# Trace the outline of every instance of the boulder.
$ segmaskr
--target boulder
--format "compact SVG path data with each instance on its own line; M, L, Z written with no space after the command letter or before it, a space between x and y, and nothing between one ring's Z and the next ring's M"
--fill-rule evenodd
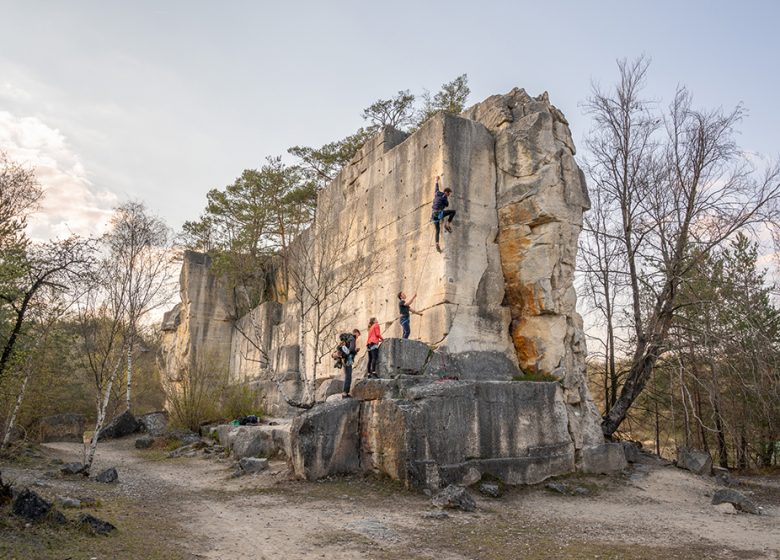
M449 518L449 514L442 510L433 511L427 512L422 515L422 518L426 519L439 520L443 520Z
M621 442L625 456L626 461L629 463L637 463L641 461L641 446L636 442L628 441Z
M120 438L132 434L139 430L140 425L131 412L126 410L126 411L116 417L106 426L100 431L99 439Z
M136 439L135 444L135 449L148 449L154 444L155 440L152 436L147 435L140 438Z
M97 475L94 479L98 482L109 484L114 483L118 481L118 474L116 468L113 467L106 469Z
M66 463L60 467L60 472L67 475L76 474L84 474L85 469L85 465L78 462L72 463Z
M387 378L402 374L416 375L423 371L432 353L428 345L420 341L398 338L386 338L380 347L377 364L377 372L380 377Z
M29 521L37 521L45 517L50 511L52 507L51 503L47 501L33 491L26 488L17 495L13 503L12 509L12 513Z
M82 506L82 502L77 498L66 496L57 496L57 502L61 507L70 508L79 508Z
M85 415L76 413L65 413L42 418L39 423L39 441L46 442L62 441L69 442L81 442L85 428Z
M449 485L439 493L432 497L431 502L436 507L447 509L457 509L468 512L472 512L476 510L476 503L473 498L464 487L455 485Z
M502 496L503 492L500 484L491 482L482 482L479 486L479 492L484 495L493 498L498 498Z
M81 514L78 519L78 525L83 528L95 534L108 534L116 529L116 527L110 523L99 519L89 514Z
M198 441L185 445L175 449L168 453L168 458L194 457L197 453L197 451L203 449L207 444L199 440Z
M710 475L712 470L712 460L709 454L703 451L680 446L677 450L677 466L695 473L699 475Z
M168 413L165 411L157 411L142 415L137 418L141 430L153 437L157 437L165 435L167 433L168 423Z
M471 486L475 484L481 480L482 476L479 470L473 467L469 467L461 482L461 486L467 487Z
M627 463L623 445L619 443L607 443L600 445L587 447L582 449L581 460L581 468L582 472L596 474L609 474L619 472L627 467Z
M313 480L334 474L355 473L361 470L359 450L360 442L359 418L360 402L354 399L345 399L331 403L324 403L316 406L293 420L290 441L291 453L290 460L293 472L297 477Z
M331 395L342 393L344 388L344 383L343 379L333 378L326 379L321 383L317 389L315 397L316 402L324 402Z
M217 430L218 438L221 444L230 449L232 456L238 459L245 457L264 457L268 458L288 456L290 440L289 424L285 422L275 426L268 425L248 426L219 426Z
M445 350L438 350L432 353L424 369L426 375L461 379L488 380L502 380L507 381L520 374L519 368L505 353L496 351L471 351L455 353L450 353Z
M740 511L756 515L759 515L761 512L760 508L748 498L741 493L735 490L727 488L720 488L713 495L711 503L715 505L726 503L732 504L734 508Z
M731 486L732 482L729 469L726 468L713 466L712 469L712 473L717 483L723 486Z
M241 470L246 473L254 473L261 472L267 469L269 465L268 459L264 458L244 457L239 460L238 464Z

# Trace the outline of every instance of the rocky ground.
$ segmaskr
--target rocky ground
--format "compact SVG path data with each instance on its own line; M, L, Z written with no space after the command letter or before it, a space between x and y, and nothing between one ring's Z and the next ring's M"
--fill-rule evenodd
M4 480L29 487L52 501L58 497L95 498L97 503L77 509L57 506L70 521L85 511L118 527L109 536L94 536L74 526L44 522L29 524L9 514L10 506L0 508L0 558L65 560L180 559L293 559L304 558L379 559L623 559L665 558L682 559L780 558L780 479L769 477L742 477L736 487L763 508L763 516L735 513L733 508L709 504L717 487L713 481L670 466L634 465L622 476L563 477L557 490L546 485L512 489L496 500L473 492L478 508L472 513L448 510L444 518L425 495L409 492L388 481L365 478L343 478L313 483L288 480L285 463L272 461L267 471L232 479L232 461L202 456L169 459L162 449L135 450L132 438L105 442L99 447L96 470L116 465L120 482L110 485L59 473L59 461L79 461L82 452L79 444L47 443L39 454L0 464Z

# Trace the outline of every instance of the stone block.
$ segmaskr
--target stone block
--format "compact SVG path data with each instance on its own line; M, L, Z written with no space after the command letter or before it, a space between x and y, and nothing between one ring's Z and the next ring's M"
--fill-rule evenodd
M677 467L685 469L700 475L710 475L712 470L712 460L709 454L703 451L698 450L680 446L677 450Z
M624 441L620 443L622 444L625 455L626 461L629 463L637 463L641 461L641 449L640 445L635 442L629 441Z
M599 474L609 474L619 472L627 467L627 463L625 454L622 443L606 443L602 445L586 447L582 449L581 462L581 470L586 473Z
M293 420L290 432L291 436L291 450L290 463L296 477L314 480L334 474L355 473L361 471L359 452L360 439L359 424L360 402L354 399L343 399L337 402L320 404Z
M136 439L135 444L135 449L148 449L154 444L155 440L152 436L147 435L140 438Z
M344 388L344 380L337 378L329 378L331 379L326 379L318 386L315 396L316 402L323 402L331 395L342 393Z
M382 378L392 377L402 374L415 375L423 371L431 354L431 350L427 344L413 340L397 338L387 338L380 347L377 364L377 372Z
M715 505L726 503L732 504L734 508L740 511L756 515L759 515L761 512L760 508L748 498L741 493L735 490L727 488L720 488L714 494L711 503Z
M267 469L269 465L268 459L264 458L248 457L244 457L239 460L239 466L242 471L246 473L254 473L261 472Z
M118 481L118 474L116 468L113 467L106 469L97 475L94 479L98 482L109 484L114 483Z
M99 439L119 438L132 434L139 430L140 425L131 412L126 410L121 414L113 419L110 423L101 430L99 435Z
M73 413L65 413L42 418L39 423L39 438L41 442L48 442L61 441L81 443L85 429L85 418L83 414Z
M245 457L260 457L271 458L279 456L286 457L288 453L289 443L289 423L276 426L265 425L232 427L229 431L218 427L220 443L230 449L232 456L238 459ZM221 433L226 433L225 437Z
M137 419L141 430L154 437L165 435L168 429L168 413L165 411L156 411L141 415Z
M442 351L434 351L424 370L425 375L456 377L461 380L499 380L508 381L520 374L519 368L503 353L495 351L473 351L454 353L450 353Z

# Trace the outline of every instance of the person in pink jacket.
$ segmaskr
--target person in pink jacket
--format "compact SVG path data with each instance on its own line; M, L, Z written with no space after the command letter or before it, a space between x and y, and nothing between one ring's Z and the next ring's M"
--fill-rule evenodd
M380 333L380 326L375 316L369 319L367 344L368 356L368 363L367 378L374 378L378 377L376 371L379 348L380 344L384 340Z

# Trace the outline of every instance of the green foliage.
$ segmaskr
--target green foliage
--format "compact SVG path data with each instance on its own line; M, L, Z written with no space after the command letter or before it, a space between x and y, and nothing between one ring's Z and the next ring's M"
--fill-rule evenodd
M196 432L204 422L228 421L238 417L253 414L261 417L263 413L260 401L261 395L247 386L231 383L227 370L212 357L205 357L192 366L180 379L169 382L165 388L174 424Z
M440 91L432 96L427 90L422 96L423 100L423 105L417 119L416 128L440 111L451 114L460 114L464 109L470 92L467 75L463 74L451 81L442 85Z
M512 381L546 382L559 382L560 380L556 377L550 374L542 372L524 372L520 375L513 376Z
M376 130L385 126L391 126L398 129L402 129L413 124L415 120L415 112L414 108L415 96L408 90L403 91L399 91L397 95L388 99L379 99L363 110L362 115L363 119L369 122L371 130Z
M355 133L340 140L328 143L318 148L302 146L295 146L288 149L289 154L299 159L299 165L309 185L309 189L313 185L318 189L323 188L333 180L341 169L354 157L357 152L375 133L374 129L359 128ZM316 199L311 201L316 203Z

